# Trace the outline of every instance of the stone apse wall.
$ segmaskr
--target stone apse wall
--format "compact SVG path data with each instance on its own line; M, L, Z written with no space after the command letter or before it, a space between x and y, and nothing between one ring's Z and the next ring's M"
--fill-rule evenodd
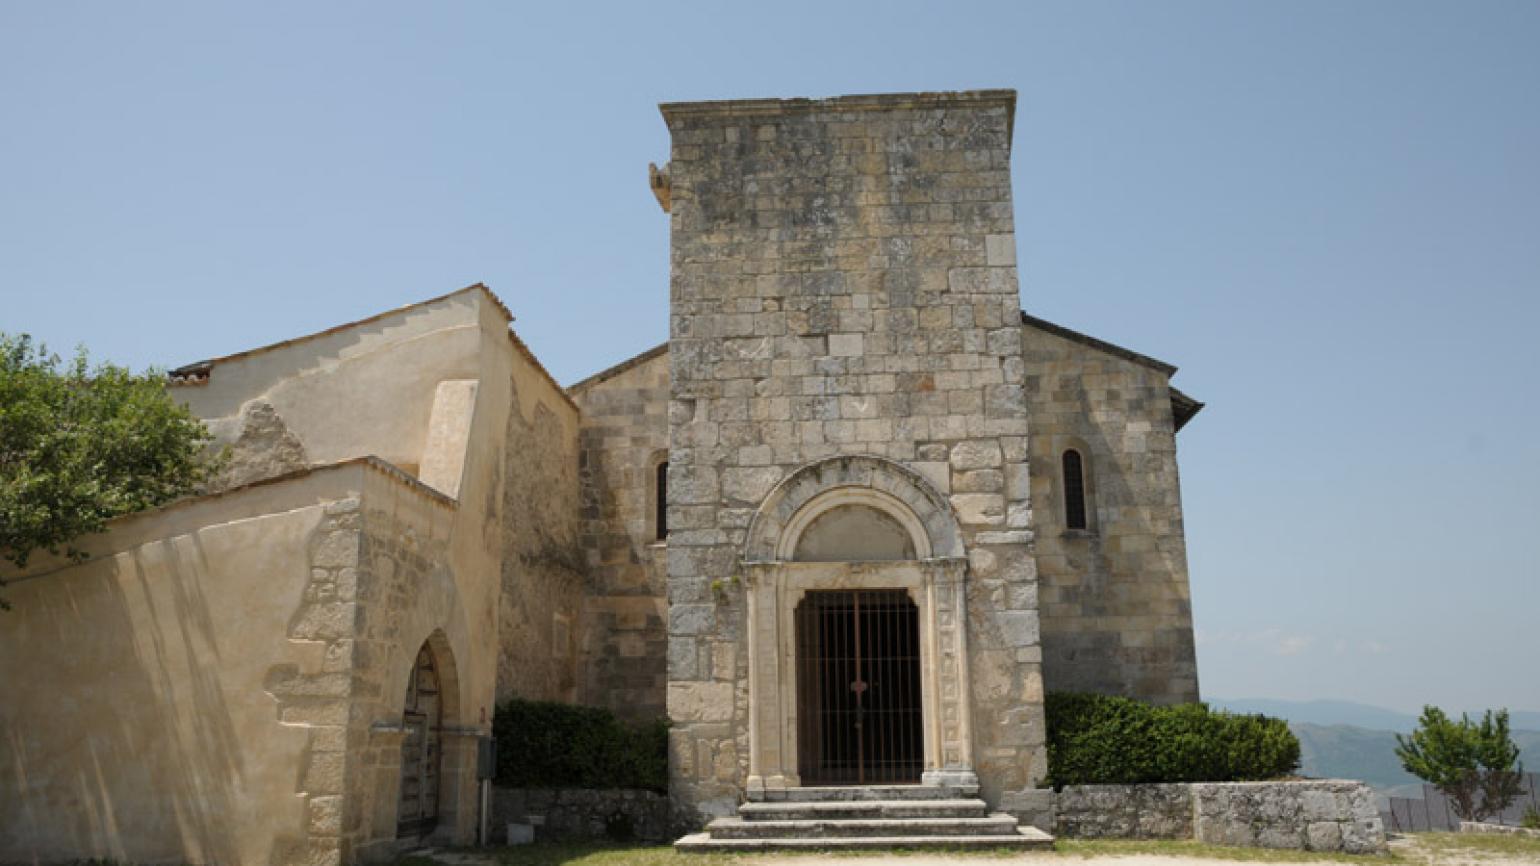
M1027 406L1032 425L1030 441L1033 509L1042 612L1044 675L1050 690L1091 691L1172 704L1199 699L1192 616L1169 377L1176 368L1077 335L1056 333L1029 322L1024 327ZM1084 530L1066 528L1061 458L1071 447L1082 454L1088 525Z
M959 550L966 558L963 609L946 611L937 628L952 629L965 618L963 663L942 671L940 687L961 716L936 719L944 746L933 771L976 772L985 796L996 805L1028 814L1047 805L1045 793L1034 789L1045 768L1036 573L1031 554L1027 426L1009 167L1013 93L999 92L664 105L672 137L671 367L668 580L672 791L682 810L698 815L730 812L759 768L751 761L749 607L741 563L749 529L771 490L803 466L840 455L868 455L916 478L960 526Z

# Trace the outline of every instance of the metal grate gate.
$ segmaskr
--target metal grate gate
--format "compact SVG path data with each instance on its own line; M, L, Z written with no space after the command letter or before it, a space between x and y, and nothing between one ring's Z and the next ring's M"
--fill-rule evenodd
M797 609L795 619L797 645L798 694L799 774L804 785L918 783L923 769L923 729L920 686L920 647L917 609L905 590L809 591Z

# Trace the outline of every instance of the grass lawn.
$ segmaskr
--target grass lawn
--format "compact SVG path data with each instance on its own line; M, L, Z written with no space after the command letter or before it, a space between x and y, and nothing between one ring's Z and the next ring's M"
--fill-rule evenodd
M1266 863L1349 863L1361 866L1423 866L1427 864L1540 863L1540 840L1515 836L1445 833L1419 833L1399 838L1389 854L1368 856L1208 845L1191 841L1058 840L1054 851L1028 854L1012 850L956 852L862 852L821 854L819 859L861 861L876 858L898 859L942 856L985 864L1007 860L1040 862L1069 861L1127 857L1167 857L1185 860L1218 860ZM680 854L667 845L585 843L541 843L525 846L455 852L439 861L425 857L407 857L395 866L438 866L442 862L462 862L466 854L483 863L499 866L731 866L772 865L778 860L807 860L808 853L764 854Z
M1414 856L1425 855L1433 862L1452 859L1477 861L1486 860L1511 860L1540 863L1540 838L1516 835L1463 833L1417 833L1408 835L1414 845L1412 849Z
M1402 837L1388 854L1368 856L1208 845L1189 841L1058 840L1054 852L1027 854L1012 850L959 852L858 852L821 855L820 859L861 861L875 858L944 857L984 864L1006 860L1046 862L1083 860L1128 857L1168 857L1183 860L1218 860L1266 863L1349 863L1361 866L1423 866L1427 864L1540 863L1540 840L1514 836L1444 833L1420 833ZM809 854L680 854L667 845L584 843L541 843L509 848L455 852L495 866L730 866L749 866L796 858L805 863ZM398 861L397 866L439 866L440 861L423 857L411 857ZM462 858L451 853L444 861L457 862Z

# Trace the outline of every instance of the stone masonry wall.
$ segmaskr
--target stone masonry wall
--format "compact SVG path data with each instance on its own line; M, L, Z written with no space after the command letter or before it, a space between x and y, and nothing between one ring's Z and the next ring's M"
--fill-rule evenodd
M350 803L343 820L345 862L375 862L395 854L404 731L399 727L408 677L425 638L435 657L440 688L441 760L439 783L440 837L446 841L464 839L474 823L473 810L464 808L470 789L465 773L465 744L460 735L477 721L462 695L457 658L438 626L463 615L447 543L447 530L454 513L447 501L413 500L411 509L401 502L380 501L372 504L366 499L361 515L363 529L357 554L359 615L351 648L353 697L347 732L350 749L346 783Z
M1110 838L1123 839L1189 839L1193 837L1193 797L1191 784L1098 785L1066 786L1056 794L1053 833L1066 837L1086 839Z
M263 688L276 700L279 724L306 729L309 739L296 793L305 799L306 825L292 836L276 840L271 860L277 866L293 864L340 864L351 840L345 840L344 803L347 792L348 732L351 702L354 696L355 628L359 615L359 553L362 525L359 498L349 498L327 503L323 520L308 542L310 571L302 605L290 622L288 639L323 645L321 670L304 674L298 665L279 665L269 669Z
M1362 782L1339 780L1310 781L1067 786L1055 796L1055 833L1074 838L1193 839L1212 844L1362 854L1384 852L1386 841L1383 825L1374 805L1373 791Z
M628 719L652 719L665 715L667 633L665 626L665 545L657 539L656 486L657 466L667 459L669 370L666 354L656 349L570 389L581 410L579 469L582 487L582 546L587 558L588 588L582 612L582 669L579 702L607 708Z
M488 527L502 536L502 590L499 603L497 699L515 696L537 700L576 701L578 694L579 619L584 585L582 556L579 550L579 489L576 444L557 418L543 403L536 403L526 418L518 393L512 397L503 456L501 524Z
M533 815L544 821L535 828L536 840L600 840L661 842L673 839L667 795L645 790L619 789L526 789L495 787L493 791L491 815L492 839L498 841L509 823L527 823Z
M1193 785L1195 802L1194 835L1197 841L1214 844L1345 852L1356 854L1384 852L1387 841L1371 788L1359 781L1324 780L1303 782L1202 783Z
M772 486L798 467L820 458L861 453L891 459L918 471L948 498L962 525L971 564L967 578L975 761L985 797L994 805L1027 813L1046 801L1034 788L1045 768L1036 572L1032 559L1022 347L1009 167L1013 93L991 92L667 105L662 108L672 133L671 366L668 580L672 792L686 814L724 814L736 807L746 775L748 720L743 591L735 578L748 522Z
M1199 699L1186 553L1168 372L1028 325L1024 326L1027 406L1033 427L1030 441L1033 508L1042 611L1044 675L1050 690L1100 692L1170 704ZM1082 452L1089 528L1066 529L1061 462L1063 452L1071 447Z

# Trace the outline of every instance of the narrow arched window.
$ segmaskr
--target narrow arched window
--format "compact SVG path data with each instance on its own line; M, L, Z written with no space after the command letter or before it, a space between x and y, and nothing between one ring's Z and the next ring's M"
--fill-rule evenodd
M1068 529L1087 529L1087 515L1083 465L1081 453L1073 448L1064 452L1062 458L1062 471L1064 490L1065 524Z
M669 464L666 460L657 464L655 486L655 514L656 540L661 541L666 540L668 531L667 520L667 477Z

